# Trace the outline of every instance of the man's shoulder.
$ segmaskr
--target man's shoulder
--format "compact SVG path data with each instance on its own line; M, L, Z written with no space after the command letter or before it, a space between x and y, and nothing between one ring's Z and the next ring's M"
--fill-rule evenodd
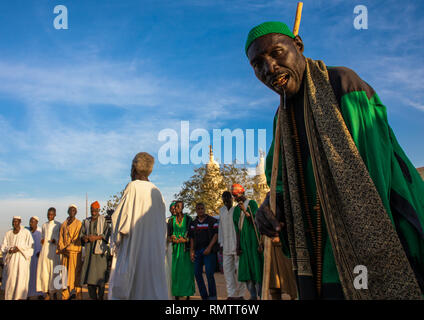
M341 66L335 67L327 67L330 82L339 103L340 103L341 97L352 92L364 91L369 99L375 94L374 90L369 84L359 77L359 75L353 70L349 68Z
M218 219L210 215L209 216L208 214L207 219L206 221L210 224L214 224L219 222Z
M23 234L30 235L32 238L32 232L26 228L25 228L23 229L22 230Z
M220 216L227 214L228 211L229 213L229 211L225 205L223 206L219 209L220 211Z

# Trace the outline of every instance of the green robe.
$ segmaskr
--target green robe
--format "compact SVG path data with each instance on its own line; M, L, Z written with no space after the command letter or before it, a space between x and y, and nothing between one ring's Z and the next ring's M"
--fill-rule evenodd
M186 243L173 243L172 260L172 295L177 297L186 296L191 296L195 293L194 272L194 265L190 258L190 251L186 249ZM187 224L189 220L185 214L180 226L177 222L176 216L170 217L173 228L173 234L177 238L181 237L188 238L187 232L188 228Z
M240 246L242 253L239 259L238 280L242 282L253 281L257 283L262 283L263 267L263 254L257 251L259 245L252 222L249 218L245 217L242 227L241 232L240 231L239 224L241 213L240 207L236 206L233 212L233 219L236 233L240 233ZM255 200L250 200L248 206L250 207L245 209L255 217L258 206Z
M337 99L344 120L375 185L390 218L395 227L412 267L422 291L424 290L424 182L398 143L392 130L388 124L386 110L375 91L354 72L348 68L340 67L328 67L330 82ZM316 227L315 218L316 211L312 208L316 202L316 186L306 138L301 137L305 136L303 118L303 97L296 99L296 123L300 136L307 197L310 211L313 216L313 223ZM323 272L322 276L323 290L327 287L340 283L337 269L326 227L323 220ZM270 186L273 157L274 142L274 137L266 159L266 174L268 183ZM282 193L281 160L277 182L277 192ZM289 252L287 243L283 243L283 251L289 257ZM310 256L313 257L311 241L308 238L309 244ZM284 228L280 237L287 239ZM275 116L273 131L275 136L276 117Z

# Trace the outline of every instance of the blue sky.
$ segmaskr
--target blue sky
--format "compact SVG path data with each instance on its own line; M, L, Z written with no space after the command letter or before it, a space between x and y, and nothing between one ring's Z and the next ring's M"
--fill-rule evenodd
M45 221L46 210L50 205L58 208L58 220L65 220L67 204L75 203L80 207L79 218L85 217L85 192L91 201L99 200L103 206L109 196L123 189L129 180L130 162L137 152L146 151L156 155L163 142L158 141L158 133L165 128L179 129L180 121L190 121L190 129L267 129L267 149L272 133L272 119L280 99L256 79L244 53L244 43L250 27L268 20L282 20L292 27L297 1L223 1L47 0L16 0L0 2L0 237L9 228L12 215L22 215L25 226L31 215L38 215ZM305 56L323 60L329 65L349 66L375 89L387 108L389 122L401 144L415 166L424 166L424 150L422 140L424 136L424 31L424 3L420 1L329 1L305 0L300 34L305 44ZM162 190L167 204L192 173L193 165L157 165L150 179ZM53 26L55 5L64 5L68 8L69 30L56 30ZM368 7L368 30L355 30L353 8L360 3Z

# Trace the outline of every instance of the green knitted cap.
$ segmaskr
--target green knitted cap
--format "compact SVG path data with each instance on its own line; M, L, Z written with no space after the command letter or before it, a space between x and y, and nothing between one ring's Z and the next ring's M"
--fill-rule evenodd
M283 34L292 38L296 38L292 32L286 24L278 21L268 21L270 22L265 22L251 29L249 33L246 41L245 48L246 55L247 55L248 49L250 45L251 45L253 41L262 36L272 33L276 33Z

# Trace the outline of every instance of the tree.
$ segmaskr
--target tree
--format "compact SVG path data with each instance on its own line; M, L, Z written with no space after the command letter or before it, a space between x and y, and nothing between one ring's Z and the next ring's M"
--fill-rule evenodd
M253 177L249 176L247 168L242 167L238 167L234 164L224 165L220 168L218 165L208 164L207 165L194 169L194 174L188 181L184 182L180 192L174 195L175 198L184 202L186 208L188 208L191 214L194 214L196 203L201 202L205 204L206 212L211 215L219 215L219 208L223 206L221 197L223 192L227 190L230 191L232 184L237 183L242 184L246 191L246 197L253 199L253 188L254 182Z
M106 214L111 211L115 211L123 194L123 191L121 191L111 196L106 205L101 209L101 213L104 214Z

